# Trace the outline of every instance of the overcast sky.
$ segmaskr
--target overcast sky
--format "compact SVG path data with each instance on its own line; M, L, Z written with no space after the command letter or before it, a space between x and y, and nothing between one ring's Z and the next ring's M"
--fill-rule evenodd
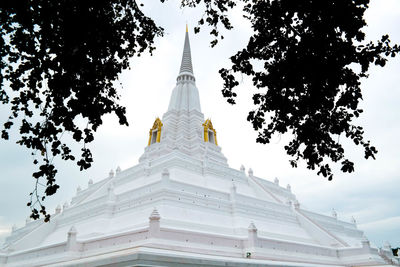
M156 40L156 51L152 54L132 59L132 69L121 74L122 87L118 85L122 98L122 102L127 108L129 127L119 126L116 116L107 116L90 146L94 156L94 165L88 170L81 173L75 164L56 161L59 170L57 181L61 187L58 193L47 202L48 210L54 210L55 206L71 200L78 186L85 188L90 177L96 182L107 177L109 171L119 166L124 170L136 164L148 141L148 131L157 116L161 117L166 110L179 68L184 42L185 23L189 23L193 66L200 95L202 111L206 118L211 118L217 131L218 141L231 167L238 169L242 163L247 169L251 167L256 176L271 180L277 177L282 185L291 184L292 190L297 196L302 206L312 211L330 215L333 207L337 212L340 220L348 221L354 216L360 229L364 230L368 238L379 247L387 240L394 246L400 246L400 112L400 90L400 56L390 60L384 68L372 67L369 78L362 83L364 100L360 106L365 110L358 122L365 128L365 136L378 148L377 160L365 160L361 149L341 139L351 159L355 161L355 173L349 175L337 172L333 181L328 181L305 168L301 163L298 169L290 168L283 146L289 141L287 136L275 137L270 145L255 144L256 134L246 119L247 113L251 108L251 83L244 75L239 90L238 104L234 106L227 104L220 92L222 82L218 74L220 68L229 66L229 58L238 50L244 47L251 31L248 23L242 19L239 9L230 14L235 30L223 33L226 39L214 48L210 48L210 39L205 30L195 36L192 29L201 15L197 10L179 9L179 1L171 0L164 4L154 1L145 1L145 13L155 19L157 23L165 28L165 36ZM29 151L10 142L0 140L0 242L8 235L13 224L22 227L29 212L26 203L33 184L32 173L34 169ZM371 0L371 8L367 12L367 39L376 40L383 34L389 34L393 42L400 43L400 0ZM0 107L0 119L7 115L5 107Z

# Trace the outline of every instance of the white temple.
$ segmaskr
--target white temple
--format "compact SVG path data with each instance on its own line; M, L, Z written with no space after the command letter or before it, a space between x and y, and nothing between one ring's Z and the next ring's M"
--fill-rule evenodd
M86 189L78 189L70 204L66 202L63 207L57 207L49 223L39 221L28 221L24 227L14 230L0 249L0 266L249 266L363 266L394 265L395 260L389 246L382 249L373 248L361 230L357 229L356 223L338 220L336 215L326 216L303 209L289 187L281 187L277 179L272 182L255 176L250 168L246 174L244 167L239 170L230 168L217 142L217 133L211 121L205 119L200 106L199 95L192 66L189 39L186 31L182 61L176 85L172 92L168 109L161 119L157 118L149 131L149 142L137 165L125 170L111 171L108 178L96 183L90 180Z

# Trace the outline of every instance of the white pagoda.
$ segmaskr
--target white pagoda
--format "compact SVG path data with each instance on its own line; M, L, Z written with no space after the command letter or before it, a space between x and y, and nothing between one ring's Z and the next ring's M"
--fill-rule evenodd
M157 118L149 132L149 141L137 165L123 171L119 168L102 181L94 183L90 180L86 189L78 190L71 203L57 208L49 223L39 221L28 221L24 227L13 230L0 250L0 266L204 266L373 266L394 264L394 259L389 246L382 249L373 248L354 222L339 221L335 215L329 216L313 213L302 208L289 186L281 187L277 179L272 182L255 176L250 168L246 174L244 167L238 170L229 167L217 141L217 133L211 121L205 118L201 110L198 91L192 66L188 32L186 32L181 68L166 112L161 119Z

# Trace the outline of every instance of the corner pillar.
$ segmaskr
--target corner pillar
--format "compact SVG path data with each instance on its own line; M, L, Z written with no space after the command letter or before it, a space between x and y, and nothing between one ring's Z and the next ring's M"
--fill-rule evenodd
M164 168L161 175L161 180L164 187L167 187L168 183L169 185L170 175L169 170L166 168Z
M66 244L68 252L69 251L78 251L79 249L78 243L77 240L77 231L75 227L73 225L68 232L67 235L67 244Z
M161 218L156 208L155 207L149 218L149 236L152 237L158 237L160 232L160 218Z
M365 252L370 252L370 248L371 249L369 240L364 236L361 241L362 250Z
M258 246L258 240L257 229L253 222L251 222L248 228L248 246L249 248L253 248Z

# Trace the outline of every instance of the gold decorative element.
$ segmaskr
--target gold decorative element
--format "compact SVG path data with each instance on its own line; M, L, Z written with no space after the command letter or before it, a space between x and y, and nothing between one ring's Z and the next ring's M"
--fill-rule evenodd
M218 146L217 140L217 136L216 131L213 127L212 123L210 119L207 119L202 125L204 128L204 141L206 142L210 142L209 137L210 136L209 132L210 130L213 134L214 143L213 141L213 143Z
M149 146L153 143L157 142L158 143L160 142L161 134L161 130L163 125L160 119L159 120L158 116L153 124L153 126L150 130L149 133L149 137L148 146ZM152 142L152 138L153 132L156 132L156 140Z
M186 22L186 32L188 32L188 24Z

